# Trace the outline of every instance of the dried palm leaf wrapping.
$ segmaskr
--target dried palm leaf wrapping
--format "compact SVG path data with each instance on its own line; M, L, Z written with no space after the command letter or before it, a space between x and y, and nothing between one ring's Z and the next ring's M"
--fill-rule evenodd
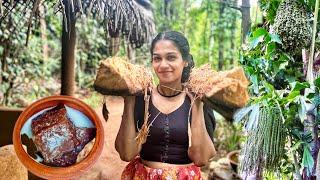
M123 58L117 57L113 57L105 60L101 62L94 85L95 90L105 95L114 95L118 96L135 95L143 95L145 90L148 86L152 84L152 76L151 72L147 71L147 69L143 67L138 65L134 65L128 62Z
M218 104L221 104L225 106L233 108L237 108L244 107L249 100L249 96L247 90L248 84L249 84L247 79L242 68L238 67L231 70L225 71L216 72L212 70L209 64L206 64L200 67L192 69L189 80L189 89L193 92L198 95L203 95L208 101L206 102L214 102Z

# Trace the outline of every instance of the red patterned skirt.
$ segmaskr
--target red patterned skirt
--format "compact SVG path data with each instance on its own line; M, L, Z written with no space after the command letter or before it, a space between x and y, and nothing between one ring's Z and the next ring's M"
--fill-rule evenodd
M150 168L141 163L141 157L137 157L128 164L122 173L121 180L202 180L201 175L200 168L194 165L180 166L174 166L166 168Z

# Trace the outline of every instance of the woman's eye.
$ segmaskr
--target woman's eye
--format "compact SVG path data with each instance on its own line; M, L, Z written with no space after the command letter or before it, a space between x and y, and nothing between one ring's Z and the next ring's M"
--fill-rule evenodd
M168 60L172 61L176 59L176 57L174 56L168 56Z
M162 59L158 57L153 57L153 61L158 62Z

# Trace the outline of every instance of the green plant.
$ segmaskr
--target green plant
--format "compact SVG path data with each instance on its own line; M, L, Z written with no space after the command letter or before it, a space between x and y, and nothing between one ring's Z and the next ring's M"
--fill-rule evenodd
M249 106L241 110L235 115L235 119L242 122L246 128L247 134L247 140L243 148L242 154L246 160L242 162L242 169L245 173L262 175L262 174L278 172L284 176L289 176L294 174L301 177L300 172L301 168L305 168L307 173L311 173L314 163L312 156L313 152L312 149L314 137L310 136L311 132L305 128L305 120L312 103L317 111L319 107L319 83L320 79L316 79L314 83L316 87L314 92L304 96L304 90L310 87L309 82L306 82L302 72L302 66L301 59L290 56L282 46L282 42L278 35L273 34L262 28L258 28L250 34L248 44L241 53L241 58L240 62L243 66L251 82L249 89L252 96L251 101ZM291 156L284 156L283 150L291 153Z

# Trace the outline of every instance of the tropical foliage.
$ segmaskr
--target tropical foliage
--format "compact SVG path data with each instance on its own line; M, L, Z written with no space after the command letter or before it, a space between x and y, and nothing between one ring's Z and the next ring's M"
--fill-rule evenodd
M268 177L271 173L278 178L284 177L292 179L308 179L315 176L316 172L315 168L317 155L319 150L319 143L318 126L320 121L319 116L319 99L320 79L315 79L314 82L307 81L304 69L303 56L302 49L306 47L305 44L295 44L295 49L290 49L282 38L289 34L276 34L271 28L277 24L277 13L282 10L277 7L291 1L275 1L261 1L261 7L265 12L267 21L263 27L254 29L248 38L248 42L241 52L240 62L243 66L251 82L250 91L252 98L249 106L241 110L235 115L235 119L243 123L248 136L242 152L243 158L242 157L241 170L246 175L254 175L260 178L263 174ZM308 9L314 9L314 4L310 2L299 1L299 6ZM282 18L287 18L288 14L281 13ZM300 38L305 34L297 34ZM301 29L306 28L297 26L296 28ZM308 38L312 39L310 33ZM309 7L311 3L313 7ZM298 38L290 40L297 40Z

